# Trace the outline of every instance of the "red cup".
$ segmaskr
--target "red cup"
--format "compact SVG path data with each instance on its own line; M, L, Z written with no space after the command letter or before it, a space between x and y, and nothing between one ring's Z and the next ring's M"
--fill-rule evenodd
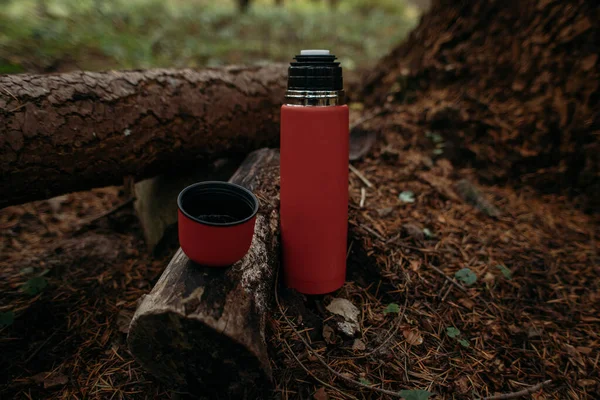
M194 184L183 189L178 196L178 230L180 246L185 254L193 261L204 266L219 267L228 266L242 259L250 247L253 238L256 216L259 206L258 200L252 192L242 186L226 182L214 181L207 181Z

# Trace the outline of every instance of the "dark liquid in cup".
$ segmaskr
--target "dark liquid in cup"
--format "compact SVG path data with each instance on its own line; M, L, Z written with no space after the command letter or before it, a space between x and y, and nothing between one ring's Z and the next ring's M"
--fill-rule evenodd
M203 214L196 216L199 220L211 223L231 223L237 221L238 219L229 215L213 214Z

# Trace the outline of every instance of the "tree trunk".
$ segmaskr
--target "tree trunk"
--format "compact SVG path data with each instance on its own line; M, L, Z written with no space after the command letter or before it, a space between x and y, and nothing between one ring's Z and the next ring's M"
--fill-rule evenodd
M160 174L169 169L183 168L223 156L244 154L261 147L279 145L279 108L285 92L286 68L282 64L263 67L232 67L199 71L187 70L159 70L97 73L77 72L53 75L0 75L0 194L0 207L50 197L67 192L120 183L123 177L130 175L140 179Z
M580 199L589 206L600 205L600 139L599 86L600 78L598 38L600 34L600 5L597 1L571 0L566 1L532 0L448 1L434 1L433 7L407 41L392 51L367 78L363 94L368 105L389 106L392 112L371 122L372 129L400 132L406 136L407 142L429 148L433 157L447 157L459 165L474 168L482 179L489 182L527 184L545 192L564 192L574 195L585 194Z
M278 258L278 230L277 191L279 179L279 156L277 150L263 149L249 155L230 181L245 186L254 192L261 202L252 245L244 259L228 268L209 268L193 264L179 249L151 293L144 297L133 318L127 340L132 354L146 369L161 379L196 394L208 395L212 398L222 397L237 398L262 398L271 378L271 371L265 341L265 318L270 304Z

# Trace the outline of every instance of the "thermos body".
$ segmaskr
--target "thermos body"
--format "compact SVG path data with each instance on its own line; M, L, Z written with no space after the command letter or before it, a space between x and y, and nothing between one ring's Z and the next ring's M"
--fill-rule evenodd
M286 102L281 109L280 154L280 211L284 278L287 286L305 294L323 294L339 289L345 281L346 267L348 204L349 120L349 109L343 102L343 91L339 83L329 87L310 87L315 82L308 80L307 87L288 87ZM317 78L324 74L319 72Z

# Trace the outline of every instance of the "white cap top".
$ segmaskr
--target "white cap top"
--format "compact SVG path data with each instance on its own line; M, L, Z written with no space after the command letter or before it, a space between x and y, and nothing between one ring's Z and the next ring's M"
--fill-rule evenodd
M301 50L300 54L303 55L329 55L330 53L330 51L329 50L319 49L310 49L308 50Z

